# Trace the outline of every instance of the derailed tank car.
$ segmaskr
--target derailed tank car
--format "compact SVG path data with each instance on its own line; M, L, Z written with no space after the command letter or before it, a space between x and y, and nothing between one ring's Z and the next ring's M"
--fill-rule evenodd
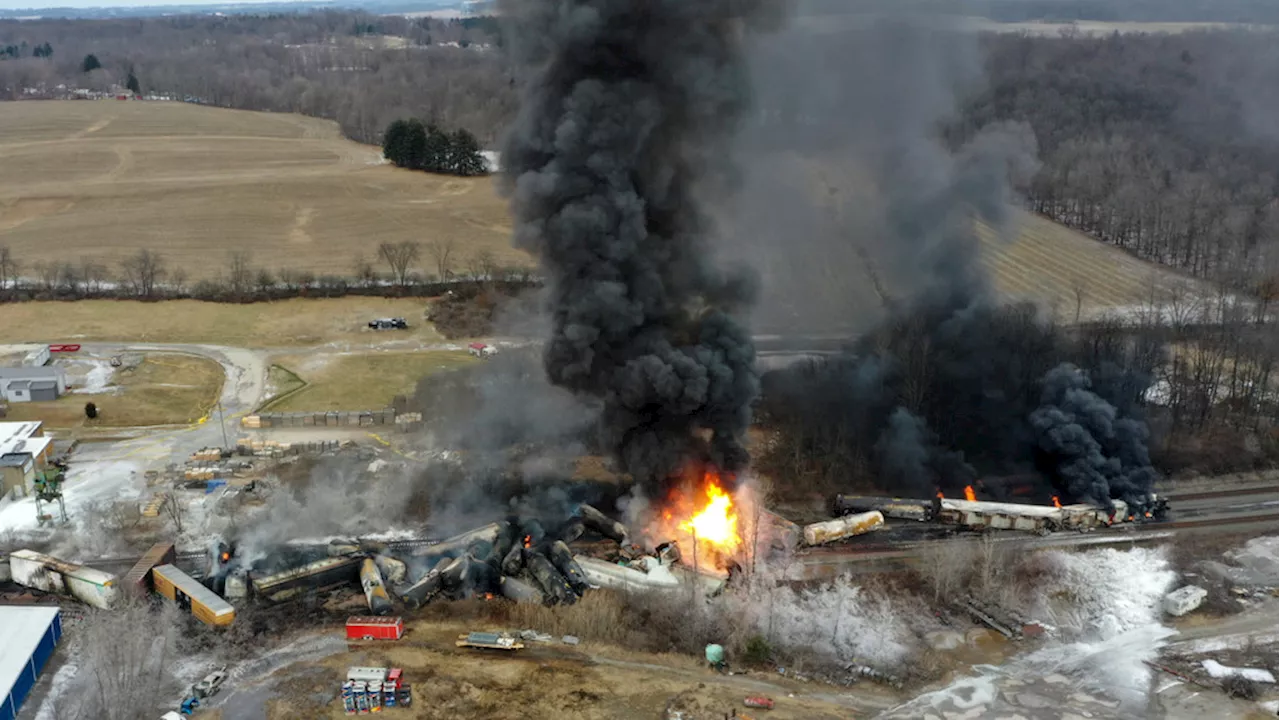
M274 601L284 600L302 593L329 589L338 586L352 583L358 577L360 568L365 559L357 555L322 559L267 576L259 576L255 573L251 575L253 592L258 597Z

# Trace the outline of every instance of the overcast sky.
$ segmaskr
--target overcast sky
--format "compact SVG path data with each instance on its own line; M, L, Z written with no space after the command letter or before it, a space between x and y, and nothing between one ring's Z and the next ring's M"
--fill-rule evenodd
M83 8L98 7L129 7L171 5L208 5L231 4L237 2L262 2L266 0L0 0L0 10L11 10L31 8L35 9L57 7ZM288 2L292 0L273 0L277 2Z

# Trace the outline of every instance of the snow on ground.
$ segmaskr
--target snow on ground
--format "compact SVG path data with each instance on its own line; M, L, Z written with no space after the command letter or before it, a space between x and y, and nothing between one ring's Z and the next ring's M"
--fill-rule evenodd
M113 369L107 361L93 361L88 363L90 366L85 374L77 378L80 386L71 391L75 393L86 394L100 394L114 390L110 384L113 373Z
M63 487L64 501L69 523L75 532L63 533L77 549L87 551L106 550L101 545L110 543L113 539L103 537L96 526L98 519L93 511L121 500L137 500L141 498L143 469L140 464L121 455L104 455L91 445L76 452L77 458L70 463ZM11 532L21 535L52 535L52 528L39 528L34 496L10 501L0 505L0 532ZM44 512L57 518L57 505L46 504Z
M1273 715L1280 715L1280 701L1267 701L1258 704L1265 711Z
M1170 568L1164 549L1135 548L1123 551L1109 548L1084 552L1045 551L1044 555L1054 571L1049 585L1038 589L1032 614L1067 632L1076 639L1094 640L1117 636L1129 630L1160 621L1160 601L1177 580L1177 574Z
M1244 546L1230 551L1225 554L1230 561L1259 575L1259 579L1273 585L1277 583L1280 565L1280 537L1274 536L1267 536L1252 539L1246 542Z
M78 672L78 666L73 663L69 662L60 668L51 680L49 690L40 705L35 716L35 720L61 720L55 715L57 698L70 687Z
M1239 676L1254 682L1276 684L1276 679L1270 672L1264 669L1244 668L1225 666L1212 659L1206 659L1201 662L1202 666L1209 675L1214 678L1222 678L1234 676Z
M919 618L932 618L932 614L914 598L888 595L859 586L854 580L843 578L821 586L797 589L776 580L785 576L785 568L762 569L758 565L753 582L721 597L725 612L734 617L739 625L750 628L781 649L823 655L836 662L847 663L851 658L883 670L896 671L921 647L918 631L933 630L933 626L917 628L912 624Z
M1176 631L1161 625L1160 600L1177 578L1160 549L1135 548L1128 550L1103 549L1078 552L1044 551L1050 570L1044 584L1036 590L1032 616L1051 619L1069 641L1052 642L1033 652L1015 658L1001 666L975 665L972 673L881 715L892 719L954 717L1066 717L1064 713L1093 718L1127 718L1141 716L1151 684L1151 670L1147 665ZM874 633L883 631L874 625L863 631Z

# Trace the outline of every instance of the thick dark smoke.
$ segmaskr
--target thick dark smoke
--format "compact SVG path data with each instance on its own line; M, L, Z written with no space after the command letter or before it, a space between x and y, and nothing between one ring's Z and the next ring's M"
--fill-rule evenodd
M723 194L729 175L727 145L749 101L743 46L746 33L774 19L770 0L514 0L501 7L511 29L513 58L528 73L522 84L521 110L502 148L506 191L511 199L517 245L536 254L548 279L552 330L544 354L544 367L552 383L604 403L600 423L604 442L627 472L642 484L663 480L690 456L703 456L732 471L748 460L742 443L758 388L751 337L735 316L752 300L752 285L746 274L721 272L708 261L705 243L711 229L703 198Z
M898 494L928 497L940 486L952 493L986 475L1019 473L1038 468L1068 499L1101 503L1112 497L1143 505L1155 476L1145 449L1146 430L1139 417L1142 372L1125 346L1071 376L1077 385L1065 391L1061 364L1081 354L1074 341L1028 306L1009 305L990 284L974 219L1005 235L1016 228L1016 187L1035 173L1036 142L1027 126L1005 124L970 130L948 145L942 130L981 76L975 35L950 30L939 18L898 17L863 20L845 32L794 30L769 41L755 66L763 110L744 134L745 154L755 154L740 203L728 214L741 219L719 244L723 254L740 242L765 270L757 320L764 325L794 328L796 349L821 332L858 331L861 338L841 356L766 375L763 409L784 434L787 454L823 465L832 483L869 482ZM777 167L795 169L784 186L769 176ZM768 236L787 226L805 229L781 240ZM1108 377L1090 392L1091 373Z

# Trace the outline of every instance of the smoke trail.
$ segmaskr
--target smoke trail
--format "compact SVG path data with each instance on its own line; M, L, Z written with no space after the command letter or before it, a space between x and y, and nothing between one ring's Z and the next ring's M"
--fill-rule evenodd
M703 455L730 471L746 465L742 441L758 389L751 338L735 317L754 295L747 274L720 272L708 262L704 241L710 230L704 198L725 192L727 143L748 101L743 45L745 33L775 19L770 0L513 0L502 6L512 32L512 53L518 65L529 70L521 94L521 109L503 148L504 182L515 221L515 244L538 255L548 282L553 328L544 353L544 366L552 383L603 402L600 424L604 441L625 470L643 484L663 480L688 456ZM697 440L700 429L710 431L709 444Z
M1059 405L1053 368L1078 354L1070 339L1040 317L1034 308L1002 305L984 266L975 217L1005 235L1014 229L1017 186L1035 175L1036 140L1025 125L997 124L944 135L965 95L982 78L976 36L948 28L944 19L904 16L858 20L841 31L837 16L823 18L823 33L798 27L765 50L756 69L764 109L743 137L758 159L748 170L742 202L729 215L743 219L720 244L723 253L742 243L766 271L756 319L771 327L779 323L810 333L856 330L863 335L843 357L766 375L765 411L787 435L789 457L809 459L842 487L862 476L891 491L927 497L938 486L954 493L982 474L1020 473L1039 466L1049 481L1068 485L1071 499L1138 498L1155 476L1145 449L1145 428L1127 402L1125 412L1115 410L1116 396L1141 397L1141 369L1119 358L1096 358L1086 367L1101 380L1089 404ZM762 177L789 163L802 169L790 190ZM1075 414L1110 402L1110 421L1082 422ZM760 234L781 226L805 228L782 243ZM765 213L786 219L761 223Z

